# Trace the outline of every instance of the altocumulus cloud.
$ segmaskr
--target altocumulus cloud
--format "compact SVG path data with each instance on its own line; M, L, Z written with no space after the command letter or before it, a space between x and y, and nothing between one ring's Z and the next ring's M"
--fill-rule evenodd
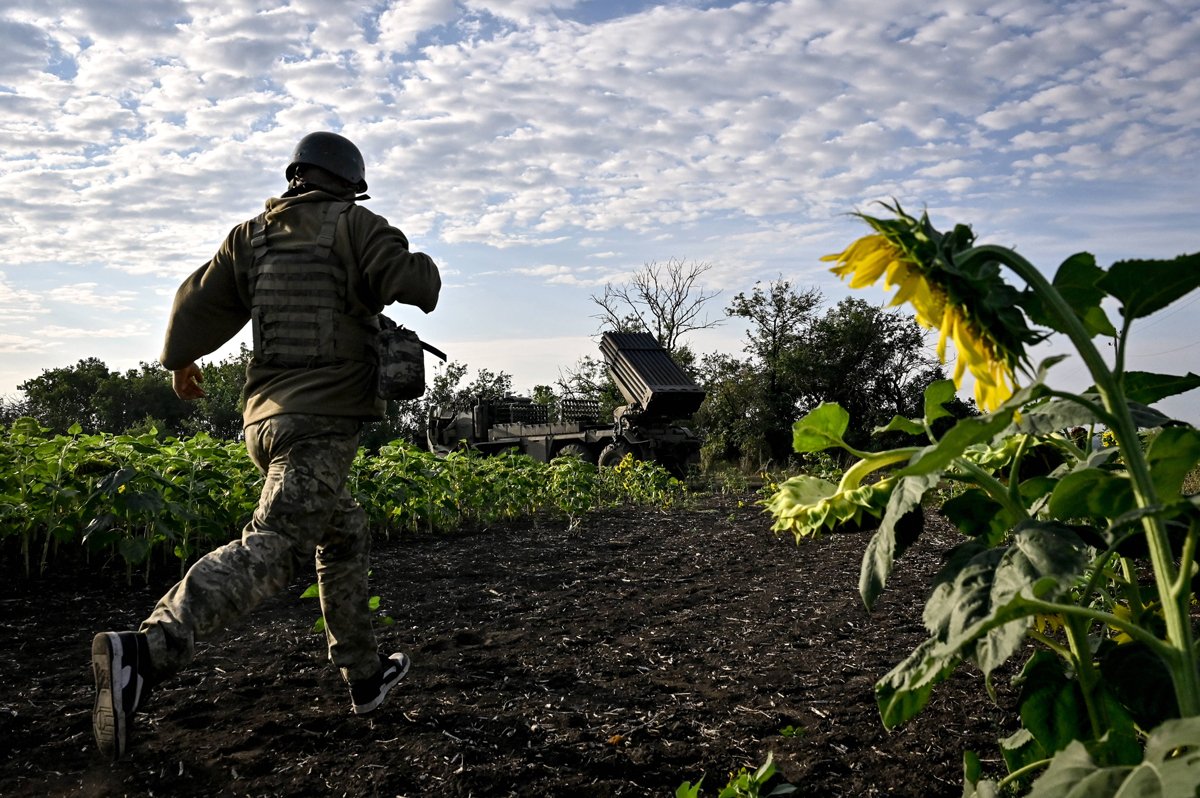
M618 12L599 0L352 2L175 0L14 0L0 14L0 166L9 198L0 214L0 266L33 308L50 287L26 278L29 268L53 266L64 284L96 282L98 268L130 281L117 289L151 294L200 264L229 228L282 188L282 167L299 135L314 129L342 130L362 146L375 205L470 285L485 272L586 290L599 276L574 265L603 255L620 274L639 263L671 256L714 263L710 278L738 290L787 270L819 278L815 258L846 242L848 210L890 195L976 225L981 233L1061 256L1084 246L1110 256L1171 256L1188 247L1184 208L1195 204L1200 100L1200 2L1148 0L998 3L901 0L643 3ZM0 336L25 334L6 313Z

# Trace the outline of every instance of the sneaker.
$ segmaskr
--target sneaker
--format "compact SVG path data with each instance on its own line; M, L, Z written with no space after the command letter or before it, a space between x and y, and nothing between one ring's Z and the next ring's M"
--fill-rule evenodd
M115 762L122 757L126 750L130 721L148 693L148 679L150 671L149 651L145 637L135 632L101 632L94 637L92 645L92 666L96 689L93 723L96 744L102 754Z
M382 704L389 690L397 684L409 672L410 660L405 654L397 652L388 657L379 656L381 669L375 677L350 684L353 714L360 715L371 712Z

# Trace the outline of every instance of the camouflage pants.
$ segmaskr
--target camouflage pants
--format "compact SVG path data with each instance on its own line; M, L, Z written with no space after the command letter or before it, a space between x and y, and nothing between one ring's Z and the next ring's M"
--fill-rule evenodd
M346 481L358 444L359 421L326 416L287 414L272 417L245 428L248 453L266 477L257 509L240 538L201 557L161 600L139 630L146 634L156 675L161 678L179 671L193 659L196 640L206 640L292 582L296 570L314 557L330 658L347 680L368 678L378 672L379 662L368 608L367 579L370 538L364 513L347 490Z

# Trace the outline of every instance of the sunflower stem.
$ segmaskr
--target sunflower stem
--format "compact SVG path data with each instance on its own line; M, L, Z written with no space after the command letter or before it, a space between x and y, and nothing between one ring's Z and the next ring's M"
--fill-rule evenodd
M1015 524L1029 517L1027 509L1000 480L979 465L961 457L954 461L955 466L970 474L977 484L992 498L1002 505L1011 515Z
M906 447L877 453L864 453L860 460L844 472L837 490L849 490L859 487L866 476L873 472L897 463L906 461L921 450L919 447Z
M993 245L981 245L965 252L960 256L964 261L982 258L998 261L1015 271L1042 300L1059 322L1058 329L1066 334L1081 356L1091 375L1110 419L1132 481L1135 499L1139 508L1149 508L1158 505L1159 501L1148 464L1119 379L1104 361L1076 314L1060 293L1034 265L1010 249ZM1156 583L1167 627L1167 646L1158 650L1171 673L1181 715L1185 717L1200 715L1200 676L1188 610L1190 590L1186 580L1179 580L1162 517L1148 513L1141 521L1147 540ZM1130 319L1126 319L1122 335L1128 332ZM1122 350L1123 340L1117 343Z
M1096 699L1096 687L1100 680L1100 676L1094 664L1087 634L1088 620L1072 615L1064 616L1064 629L1070 649L1073 655L1077 681L1082 693L1092 730L1093 739L1100 739L1105 733L1109 724L1106 712Z

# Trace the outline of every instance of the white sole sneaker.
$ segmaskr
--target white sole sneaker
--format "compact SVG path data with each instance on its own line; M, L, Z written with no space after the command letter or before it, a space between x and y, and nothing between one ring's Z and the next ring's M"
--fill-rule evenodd
M141 700L145 684L139 665L135 633L101 632L94 637L92 645L92 667L96 691L93 715L93 728L97 747L104 756L115 762L123 756L126 750L130 721Z
M397 652L386 658L380 657L382 670L376 679L357 685L351 685L352 707L353 714L360 715L370 713L382 704L390 690L404 678L408 671L411 663L407 655Z

